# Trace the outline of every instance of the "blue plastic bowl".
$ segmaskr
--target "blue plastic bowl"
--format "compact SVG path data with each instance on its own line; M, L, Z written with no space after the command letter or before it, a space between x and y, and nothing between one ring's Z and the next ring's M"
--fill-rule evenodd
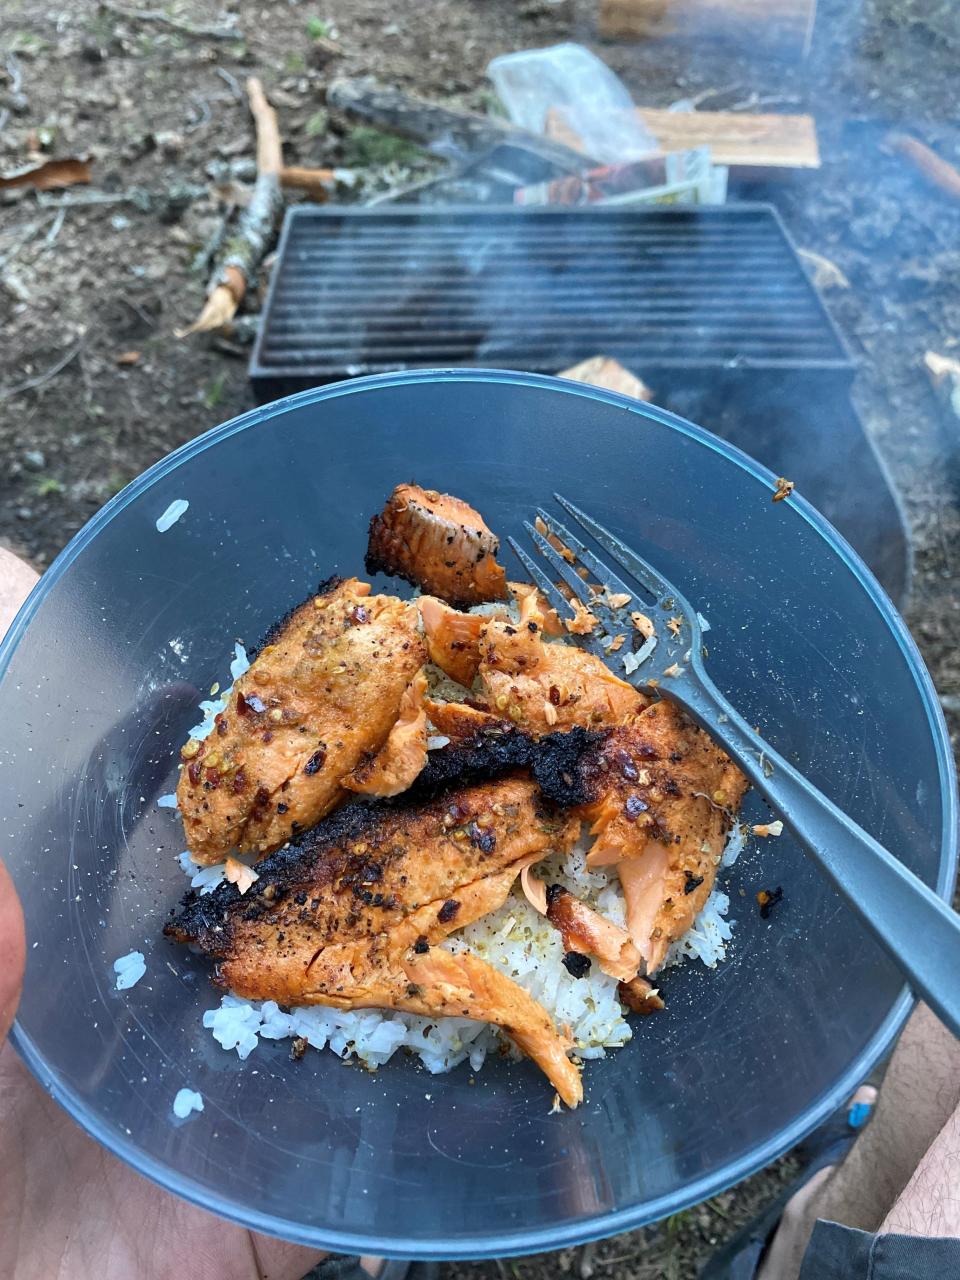
M890 1045L911 1004L898 973L788 835L746 853L728 875L735 934L728 961L711 972L693 961L665 975L666 1013L636 1022L631 1044L586 1068L586 1099L579 1111L548 1115L553 1093L532 1065L490 1062L474 1081L466 1066L436 1078L407 1058L370 1075L321 1052L291 1063L287 1044L262 1042L245 1064L218 1047L200 1021L219 1002L204 962L161 937L163 921L187 885L173 858L184 846L178 819L155 801L176 786L176 751L213 681L224 680L234 638L253 644L273 620L331 572L361 572L367 522L396 481L411 478L470 499L503 536L556 488L580 502L674 579L711 622L709 666L720 688L811 779L942 894L954 883L955 783L947 735L930 681L904 625L863 563L801 496L773 506L770 473L726 444L661 410L580 385L515 373L458 370L371 378L309 392L247 414L183 447L129 486L86 526L43 578L0 649L4 852L24 904L29 940L26 982L13 1040L38 1078L89 1133L142 1173L200 1205L265 1232L339 1250L427 1257L471 1257L537 1251L639 1226L718 1192L785 1152L839 1104ZM145 952L148 975L129 992L116 992L111 962L134 948ZM183 1085L202 1092L205 1111L176 1123L170 1105ZM766 922L755 909L757 889L782 885L784 903ZM189 511L164 535L154 525L172 501L184 498ZM756 796L748 798L747 818L768 816Z

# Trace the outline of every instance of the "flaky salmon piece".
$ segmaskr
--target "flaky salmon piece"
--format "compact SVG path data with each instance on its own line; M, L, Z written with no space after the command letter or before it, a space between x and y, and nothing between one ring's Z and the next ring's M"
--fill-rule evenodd
M544 642L541 627L531 619L524 627L492 618L484 629L481 640L481 659L478 670L480 695L490 709L509 718L529 733L545 733L577 725L587 728L615 724L649 704L649 698L613 674L597 656L571 645Z
M602 971L624 984L630 983L638 974L642 957L626 931L593 909L560 884L546 884L535 875L529 866L521 871L521 881L524 894L530 904L553 924L561 934L565 951L598 959Z
M570 849L580 823L547 803L534 782L517 776L444 791L430 799L415 796L395 802L350 803L260 864L258 883L243 896L228 883L201 897L192 896L165 932L218 960L217 983L248 999L272 999L283 1005L321 1004L344 1008L393 1008L431 1016L463 1016L497 1024L539 1065L568 1105L575 1106L582 1096L578 1068L568 1059L569 1040L558 1032L546 1011L513 981L473 955L437 948L449 934L501 906L521 869L550 852Z
M382 572L405 579L425 592L462 607L507 598L506 576L496 559L500 543L478 512L461 499L413 484L400 484L393 490L383 511L371 520L365 564L368 573Z
M348 794L341 781L365 756L381 749L396 721L402 697L427 657L415 607L389 596L370 596L368 583L333 578L273 629L249 670L237 680L225 710L216 716L215 731L204 741L189 740L181 751L183 766L176 794L189 848L197 862L219 862L231 849L265 854L322 817Z
M628 930L649 974L662 963L670 943L685 933L712 890L725 837L746 788L746 780L726 754L667 699L656 702L617 677L598 658L574 646L544 643L542 627L531 618L524 627L493 617L484 621L474 695L486 708L451 705L428 713L439 729L455 742L475 733L496 731L495 716L533 737L579 728L608 731L602 745L574 761L571 792L581 791L586 799L579 810L596 838L588 857L591 866L617 865L628 909Z
M616 866L625 895L628 930L651 975L662 963L669 945L685 933L711 893L727 833L747 786L746 779L724 752L667 700L655 703L611 731L602 745L583 752L574 767L596 798L578 810L590 823L595 840L588 855L588 866Z
M425 702L427 676L421 670L401 696L397 719L384 744L377 753L367 753L358 766L342 780L343 787L356 793L385 798L395 796L407 790L420 774L427 762L427 713Z
M500 715L536 734L566 727L611 724L647 705L650 699L613 674L599 658L574 646L544 642L544 614L536 598L527 596L521 600L522 624L503 617L459 613L434 600L419 602L431 660L454 679L469 687L479 677L478 698L492 714Z
M433 596L423 596L416 602L420 611L430 660L454 680L469 689L475 678L480 664L480 639L489 619L483 615L457 611Z

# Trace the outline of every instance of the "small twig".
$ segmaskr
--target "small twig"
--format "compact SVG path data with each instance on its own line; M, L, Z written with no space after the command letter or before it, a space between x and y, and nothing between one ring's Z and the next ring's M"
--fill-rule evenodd
M217 75L227 84L235 100L239 103L244 103L244 96L239 83L235 77L228 71L224 68L218 66L215 70Z
M131 10L113 3L109 0L100 0L101 9L131 21L151 22L163 25L179 33L193 37L234 41L243 40L243 34L237 27L217 27L197 26L174 18L165 12L153 10Z
M740 83L734 84L720 88L708 88L701 91L687 100L696 108L700 107L702 103L714 97L721 97L726 94L731 94L742 87Z
M199 274L206 271L214 257L220 251L226 236L227 226L237 206L230 204L223 216L200 249L195 254L191 264L191 270Z
M84 341L82 337L65 355L50 368L43 373L12 386L0 387L0 401L4 401L29 390L37 389L55 377L77 357L83 346Z
M140 187L131 187L116 193L91 191L66 195L56 198L45 192L37 192L36 201L41 207L57 209L68 207L74 207L119 204L131 204L145 212L175 204L201 199L208 194L207 187L191 184L178 184L168 189L155 191Z
M61 207L57 212L50 227L45 238L45 244L47 248L52 247L59 235L65 222L66 214L66 207Z
M19 61L14 53L9 53L5 60L5 68L10 79L11 83L9 93L14 97L19 97L21 92L22 82L22 73L20 67Z
M125 294L121 294L118 299L137 315L148 327L152 328L156 327L156 320L146 312L133 300Z
M192 133L210 123L213 115L208 101L200 93L193 92L190 96L197 117L186 126L186 133Z

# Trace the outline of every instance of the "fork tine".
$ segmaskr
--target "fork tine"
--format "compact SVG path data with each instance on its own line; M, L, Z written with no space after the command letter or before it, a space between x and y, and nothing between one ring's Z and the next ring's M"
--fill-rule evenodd
M573 612L568 601L544 572L528 555L516 539L510 536L507 541L520 562L533 582L557 612L560 618L570 617ZM587 648L599 656L604 652L598 638L591 635L579 637Z
M574 535L560 522L538 507L537 514L551 532L567 545L584 567L590 572L601 587L605 585L613 592L625 594L632 597L636 595L636 590L626 584L614 574L610 567L602 562Z
M568 601L544 572L528 555L516 539L511 536L508 540L509 544L529 576L561 617L568 615L572 612Z
M524 527L539 551L582 603L589 609L593 603L595 598L588 585L575 571L571 565L554 549L543 535L529 521L524 521Z
M556 492L555 499L616 561L639 581L657 598L672 597L680 602L677 591L649 564L605 528Z

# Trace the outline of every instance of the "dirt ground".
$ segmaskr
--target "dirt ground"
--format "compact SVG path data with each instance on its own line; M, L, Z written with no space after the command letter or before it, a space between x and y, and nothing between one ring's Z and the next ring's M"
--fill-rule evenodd
M847 280L828 288L825 299L862 363L854 394L860 413L895 476L909 516L917 568L908 620L949 710L954 732L960 729L960 600L952 567L960 538L960 422L934 395L920 362L927 349L955 355L960 341L960 202L937 190L882 143L891 127L911 132L954 163L960 162L956 63L960 47L960 13L952 0L821 0L812 53L804 63L785 63L737 46L598 43L594 0L421 0L401 6L382 0L234 0L169 4L166 11L196 24L236 22L237 39L214 41L127 16L90 0L2 0L0 51L0 168L11 172L39 148L54 156L93 156L94 184L40 201L30 192L0 200L0 540L42 569L105 500L165 452L252 405L243 346L173 335L199 311L208 270L195 260L222 220L222 193L213 184L254 151L248 111L238 84L258 73L280 114L287 163L353 166L360 177L352 199L416 175L424 166L411 149L372 138L324 108L325 88L335 76L367 74L434 98L485 110L491 100L483 69L499 53L569 37L590 45L623 77L638 101L659 106L690 96L713 108L813 112L825 163L818 172L748 193L777 203L798 245L832 260ZM443 1275L470 1277L693 1277L714 1246L775 1192L793 1169L789 1161L669 1222L588 1249L511 1262L448 1267ZM315 43L317 34L335 38L343 52L329 59Z

